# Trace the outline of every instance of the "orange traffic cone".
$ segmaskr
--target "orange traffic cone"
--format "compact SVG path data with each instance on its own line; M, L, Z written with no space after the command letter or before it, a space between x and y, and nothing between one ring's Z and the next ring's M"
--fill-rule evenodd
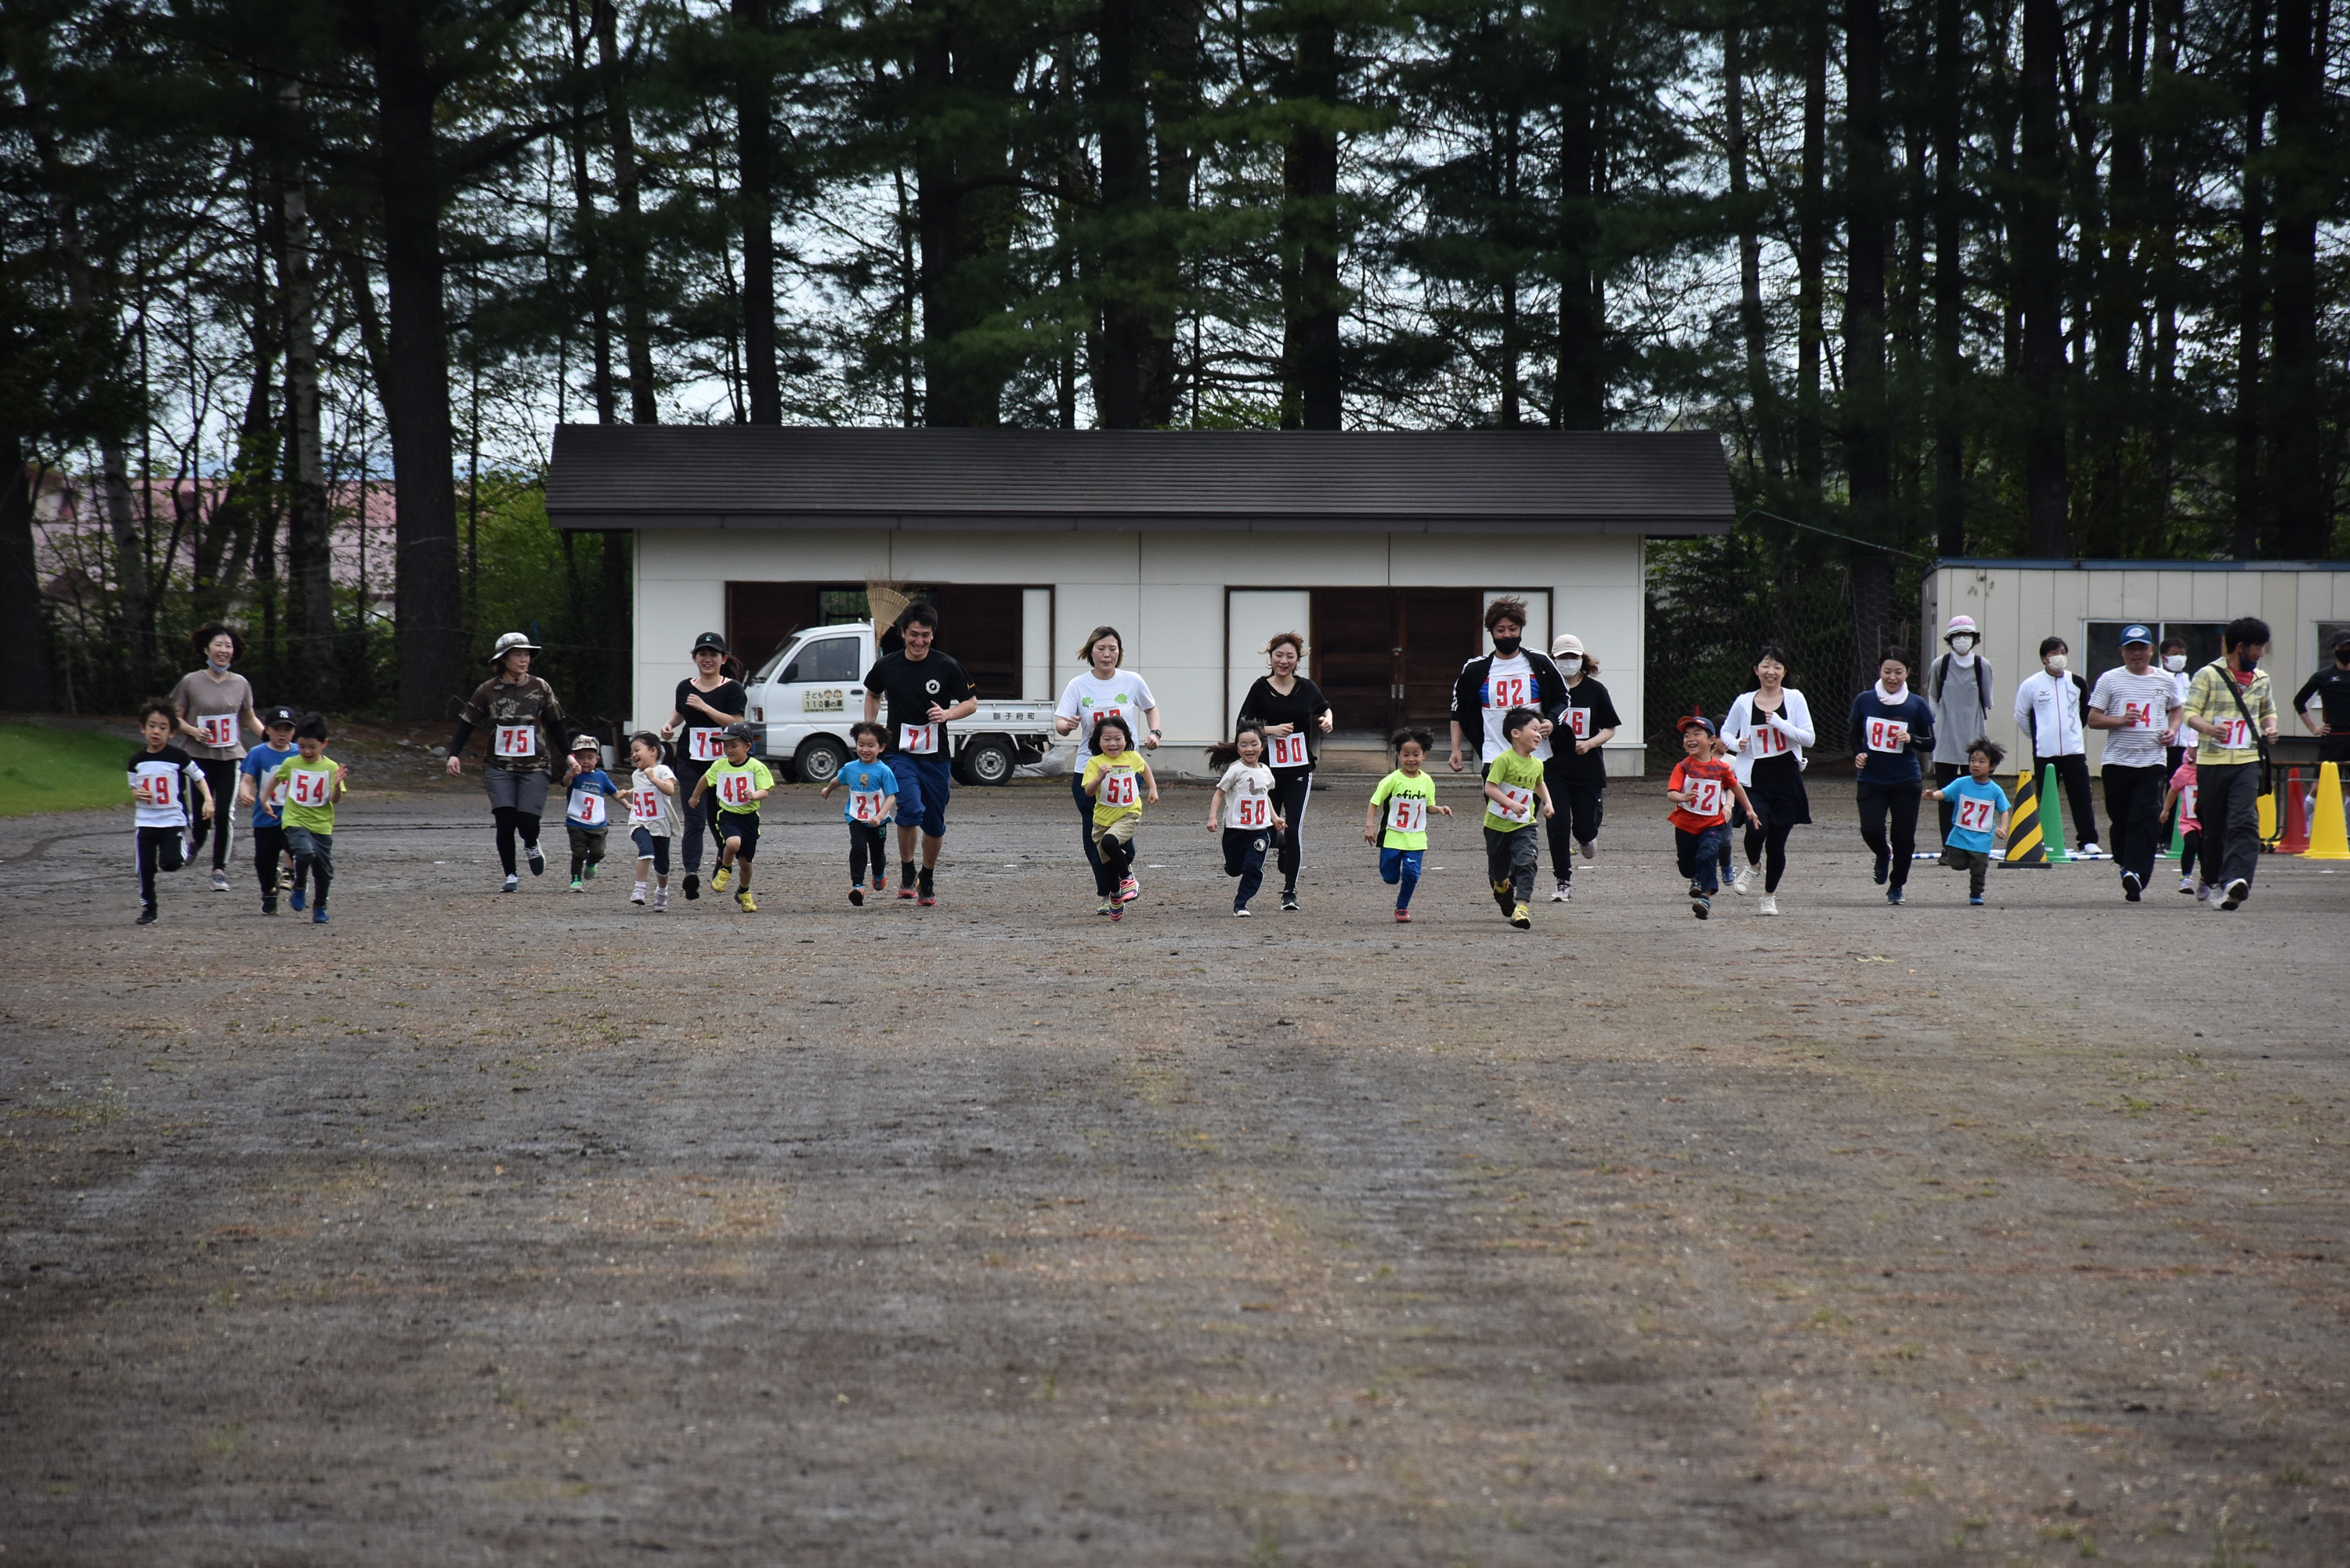
M2283 805L2284 826L2282 839L2277 847L2278 854L2303 855L2310 844L2305 797L2303 790L2298 767L2288 771Z

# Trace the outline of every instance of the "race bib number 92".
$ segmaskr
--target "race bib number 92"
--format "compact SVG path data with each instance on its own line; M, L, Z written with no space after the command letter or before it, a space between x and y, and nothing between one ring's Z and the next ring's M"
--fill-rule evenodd
M1512 674L1489 678L1486 707L1495 709L1532 706L1533 681L1529 676L1523 674Z

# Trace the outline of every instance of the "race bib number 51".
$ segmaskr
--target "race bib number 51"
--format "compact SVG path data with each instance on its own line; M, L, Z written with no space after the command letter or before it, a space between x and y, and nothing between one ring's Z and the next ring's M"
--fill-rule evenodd
M1392 831L1408 834L1425 832L1427 827L1427 803L1419 797L1395 796L1390 799L1388 826Z
M1270 742L1270 765L1275 768L1294 768L1305 766L1309 761L1306 737L1301 732L1294 732L1287 735L1273 737Z
M1898 753L1908 748L1909 728L1906 722L1881 718L1871 718L1866 723L1866 746L1869 751L1887 753Z

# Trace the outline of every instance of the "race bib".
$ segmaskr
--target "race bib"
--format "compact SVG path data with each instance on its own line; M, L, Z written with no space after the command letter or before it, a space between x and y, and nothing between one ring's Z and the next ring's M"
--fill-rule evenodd
M1719 817L1721 814L1722 787L1719 780L1699 778L1688 780L1685 786L1689 796L1683 808L1693 815L1710 818Z
M1906 722L1881 718L1870 718L1866 726L1866 748L1875 753L1898 753L1908 749L1909 728Z
M1261 829L1271 826L1271 801L1265 796L1238 796L1232 801L1230 826L1242 829Z
M1309 760L1306 738L1302 732L1294 732L1290 734L1270 738L1269 764L1274 768L1295 768L1306 766Z
M900 725L899 750L905 753L918 755L934 754L938 752L939 726L935 723Z
M1960 830L1970 832L1989 832L1992 827L1996 813L1994 801L1975 796L1963 796L1959 799L1955 823Z
M848 804L850 819L863 824L878 824L881 821L885 792L877 791L853 791L849 793Z
M1524 788L1497 784L1494 787L1502 797L1492 803L1492 808L1494 815L1505 820L1523 824L1532 821L1534 798L1533 792Z
M260 808L265 814L274 815L281 815L286 798L286 787L282 781L273 777L264 782L260 794Z
M1139 806L1140 799L1140 787L1139 775L1127 770L1105 772L1100 777L1099 798L1101 805L1114 808L1122 809Z
M2159 727L2158 711L2152 703L2126 702L2122 713L2127 729L2152 730Z
M705 763L718 760L723 756L723 732L718 729L707 728L696 728L688 730L688 753L690 760Z
M606 797L597 791L572 791L570 807L567 815L569 821L583 827L595 828L605 826L608 816Z
M1488 680L1486 708L1505 710L1515 707L1532 707L1534 684L1532 677L1526 673L1490 677Z
M140 773L133 775L134 798L142 805L158 807L168 807L178 804L179 774L174 770L167 773Z
M1789 750L1789 744L1784 735L1766 722L1750 732L1752 753L1759 758L1785 754Z
M205 744L212 747L223 748L234 745L235 739L235 713L200 715L197 724Z
M1579 741L1588 739L1592 732L1590 720L1591 710L1580 708L1569 708L1564 715L1566 726L1573 736Z
M650 787L632 790L627 793L632 826L645 826L658 823L661 817L661 791Z
M286 798L292 805L307 808L322 807L328 805L331 784L332 774L322 770L298 770L289 774Z
M2234 750L2250 749L2254 745L2249 722L2241 717L2218 720L2214 739L2215 744L2221 748Z
M737 772L722 774L717 788L718 798L723 805L738 808L751 804L754 786L753 776L747 772Z
M2199 821L2198 811L2198 785L2189 784L2182 790L2181 804L2182 810L2188 819Z
M500 758L521 759L532 757L536 753L536 726L533 724L507 725L496 725L494 739L494 753Z
M1407 834L1426 832L1427 826L1427 802L1420 797L1398 795L1390 797L1388 825L1388 830Z

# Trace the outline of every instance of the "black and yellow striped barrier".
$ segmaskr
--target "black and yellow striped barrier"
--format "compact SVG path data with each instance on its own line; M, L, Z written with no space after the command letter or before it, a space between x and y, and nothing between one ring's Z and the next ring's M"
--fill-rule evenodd
M2050 864L2040 819L2041 791L2028 766L2020 770L2012 800L2008 843L2003 863L2007 866L2044 867ZM2052 767L2049 776L2053 783L2054 774Z

